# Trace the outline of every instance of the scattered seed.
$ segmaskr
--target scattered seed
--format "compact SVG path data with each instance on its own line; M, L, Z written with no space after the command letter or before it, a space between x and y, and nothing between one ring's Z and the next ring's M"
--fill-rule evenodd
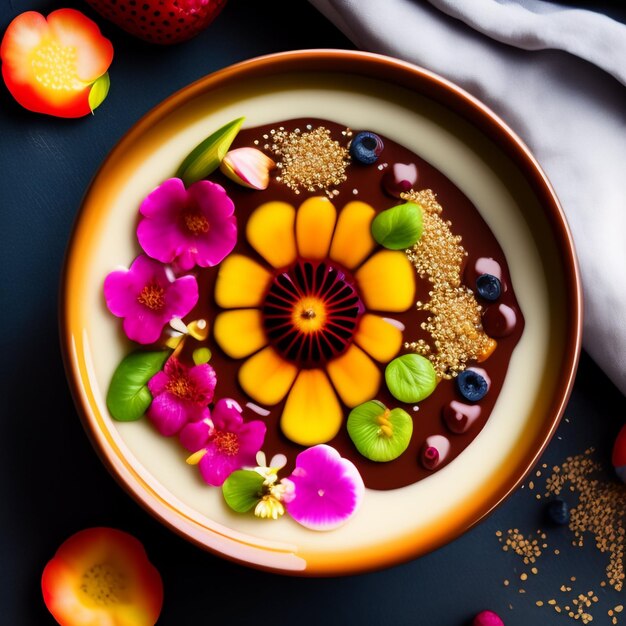
M452 233L450 221L441 218L442 208L431 189L402 193L401 198L408 202L415 202L421 206L423 230L421 238L406 254L419 276L428 280L432 285L427 302L416 302L417 309L431 313L421 327L431 335L431 343L422 339L406 343L405 347L430 359L439 378L450 379L462 372L470 361L483 360L493 351L496 342L484 333L482 326L482 307L476 300L473 291L461 284L462 265L467 254L461 243L461 237Z
M322 190L330 197L335 197L339 191L334 188L347 180L346 169L350 161L348 148L333 140L329 129L320 126L303 133L297 128L291 132L281 129L271 131L273 143L264 145L278 158L277 167L281 173L279 182L284 184L298 194L303 190L311 192ZM263 139L269 138L264 134Z
M544 488L531 480L527 485L530 490L540 490L535 496L537 500L545 498L553 501L566 491L574 495L567 497L571 505L568 527L573 534L572 546L583 547L590 536L599 552L607 554L606 578L599 583L602 588L610 586L618 592L622 591L626 576L624 562L624 554L626 550L626 512L624 506L626 495L626 485L613 481L605 481L598 477L598 471L603 468L591 456L594 450L590 448L582 454L568 457L562 465L554 465L546 478ZM496 535L503 551L517 554L525 565L532 564L547 550L547 535L539 530L534 534L523 534L516 527L505 532L497 531ZM598 595L592 590L579 593L563 606L554 599L534 601L537 607L552 607L556 613L567 616L583 624L591 624L594 620L593 613L599 601ZM618 622L617 615L625 609L621 603L609 611L610 623L617 626ZM560 585L561 593L568 594L572 592L572 584L577 582L576 576L569 576L569 584ZM522 572L518 578L523 581L528 580L528 573ZM533 575L538 575L538 567L533 567L529 570ZM557 557L560 553L559 548L551 552ZM534 475L539 478L543 472L537 470ZM523 595L527 590L519 588L518 592ZM547 465L543 463L542 468L547 469Z

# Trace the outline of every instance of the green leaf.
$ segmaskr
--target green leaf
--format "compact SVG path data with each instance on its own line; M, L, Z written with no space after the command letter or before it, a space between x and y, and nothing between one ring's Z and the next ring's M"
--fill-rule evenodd
M259 502L263 494L263 485L264 479L260 474L255 471L249 470L235 470L224 482L222 488L224 498L230 508L239 513L244 513L250 510Z
M243 116L228 123L216 131L203 141L186 157L176 173L176 177L181 178L186 186L205 178L217 169L239 131L245 119Z
M400 408L390 410L377 400L372 400L355 407L349 414L347 422L347 431L357 450L368 459L378 462L387 462L397 458L406 450L410 442L413 430L413 420L407 412Z
M162 368L171 351L146 352L142 350L130 354L122 360L113 374L106 398L107 406L113 418L119 421L134 421L142 417L152 402L152 396L146 385L149 380Z
M88 102L92 113L99 107L106 98L108 94L110 86L110 78L108 72L107 72L101 76L92 84L88 98Z
M412 247L422 236L422 209L417 203L407 202L407 203L393 207L378 214L372 222L371 230L373 238L384 247L393 250L402 250Z
M394 397L402 402L411 403L419 402L429 396L437 386L437 377L433 366L430 360L418 354L406 354L392 360L385 369L385 378L388 389Z

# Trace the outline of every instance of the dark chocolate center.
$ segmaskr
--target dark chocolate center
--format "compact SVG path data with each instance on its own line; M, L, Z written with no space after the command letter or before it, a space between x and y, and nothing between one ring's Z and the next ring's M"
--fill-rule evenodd
M263 323L265 331L271 343L284 358L306 368L314 368L343 353L351 342L364 307L356 290L342 270L326 262L300 260L288 269L275 276L265 297L262 308Z

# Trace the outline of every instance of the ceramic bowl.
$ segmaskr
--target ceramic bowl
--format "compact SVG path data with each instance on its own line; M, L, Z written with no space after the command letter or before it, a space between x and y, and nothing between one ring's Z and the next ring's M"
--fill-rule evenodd
M299 575L341 575L378 569L417 557L447 543L481 520L518 486L537 461L555 431L571 391L581 345L581 289L574 248L566 220L551 185L530 151L505 123L479 101L455 85L423 69L391 58L353 51L313 50L284 53L258 58L223 69L184 88L153 109L128 132L103 163L86 194L68 248L61 294L61 335L67 373L79 413L94 446L109 470L130 495L165 525L202 548L253 567ZM360 511L346 526L331 532L312 532L287 519L267 523L226 509L219 489L207 489L184 462L184 456L174 441L158 436L146 421L120 424L112 419L104 402L111 374L125 353L118 326L107 311L102 294L103 278L116 266L127 265L138 252L134 231L140 199L172 173L190 150L217 127L243 114L249 127L284 119L310 117L333 119L357 128L372 127L402 143L437 167L472 200L503 248L525 321L524 333L514 352L500 395L488 422L471 444L446 467L414 485L386 492L367 490Z

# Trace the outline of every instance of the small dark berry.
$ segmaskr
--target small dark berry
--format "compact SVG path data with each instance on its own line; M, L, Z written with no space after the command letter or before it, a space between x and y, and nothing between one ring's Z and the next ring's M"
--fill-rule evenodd
M501 296L501 282L497 277L486 273L480 275L476 280L476 287L479 295L484 299L490 301L495 301Z
M351 155L354 160L360 163L367 165L373 164L378 158L382 152L384 147L382 139L374 133L365 131L357 134L351 141L349 149Z
M458 391L464 398L471 402L476 402L482 399L488 391L489 386L487 381L481 374L474 370L470 369L466 369L458 374L456 381Z
M569 523L570 515L569 505L564 500L558 499L554 499L547 506L546 511L548 518L554 523L558 525L566 525Z

